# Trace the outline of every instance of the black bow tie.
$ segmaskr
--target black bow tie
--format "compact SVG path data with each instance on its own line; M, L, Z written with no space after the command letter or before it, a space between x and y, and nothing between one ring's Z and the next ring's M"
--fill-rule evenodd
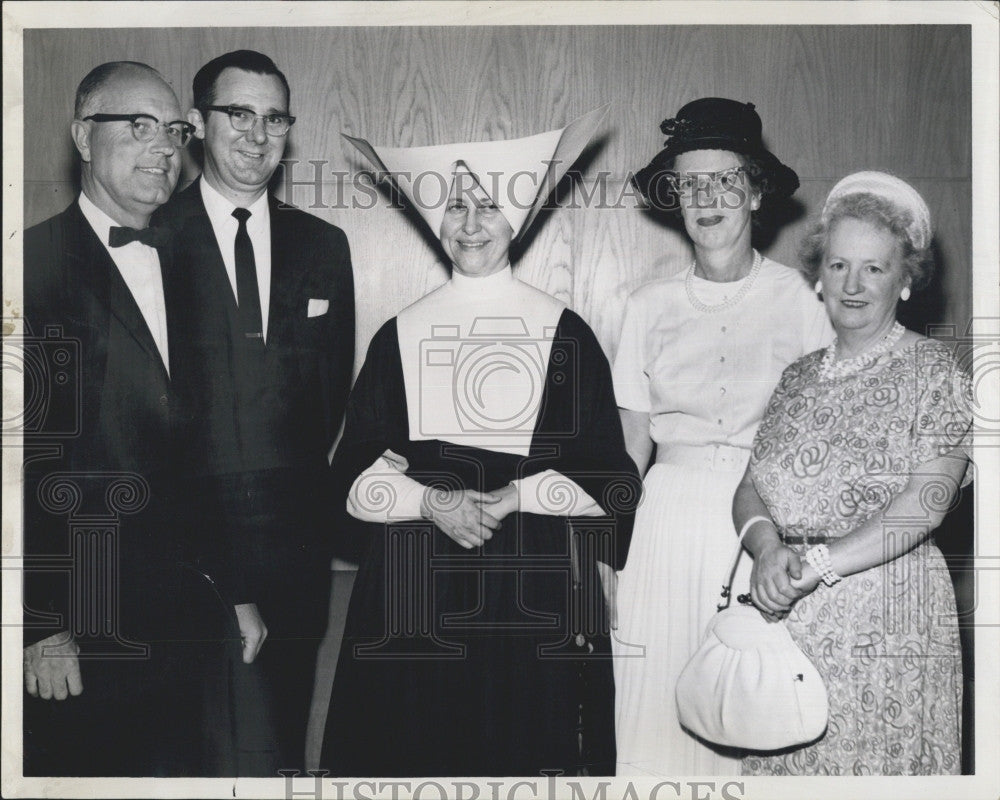
M137 229L129 227L121 227L111 226L108 245L113 248L121 247L136 241L151 247L160 247L168 244L170 240L170 231L163 227L149 227L142 229Z

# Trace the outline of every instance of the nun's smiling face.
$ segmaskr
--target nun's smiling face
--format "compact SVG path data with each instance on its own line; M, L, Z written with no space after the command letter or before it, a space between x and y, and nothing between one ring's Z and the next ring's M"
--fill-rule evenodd
M468 181L455 180L445 213L440 232L441 242L455 269L466 277L483 277L502 271L509 262L508 252L514 233L505 217L482 188L478 186L469 187Z

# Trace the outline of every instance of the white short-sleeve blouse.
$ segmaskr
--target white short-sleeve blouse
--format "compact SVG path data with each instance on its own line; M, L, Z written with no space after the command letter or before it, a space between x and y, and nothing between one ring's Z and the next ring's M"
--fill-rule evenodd
M628 298L613 375L618 407L650 414L650 439L659 444L750 446L768 399L784 368L799 357L830 343L834 334L822 303L809 288L799 272L764 257L758 276L721 284L693 276L691 288L702 305L720 305L740 291L747 280L754 280L740 302L712 313L700 310L690 301L685 285L688 270L643 286Z

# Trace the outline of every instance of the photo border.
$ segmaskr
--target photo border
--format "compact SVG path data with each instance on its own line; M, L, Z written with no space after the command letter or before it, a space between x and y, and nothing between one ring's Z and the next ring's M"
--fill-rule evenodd
M458 25L761 25L924 24L967 24L971 26L973 139L972 143L973 319L997 322L1000 315L1000 251L997 222L1000 217L1000 186L998 5L986 2L826 2L621 2L512 2L287 2L103 2L5 3L3 7L4 93L3 184L4 338L14 333L21 308L23 185L23 33L25 28L203 28L205 19L227 19L227 27L282 27ZM976 447L977 475L977 554L975 775L951 777L723 778L715 784L743 783L742 799L877 797L995 799L1000 793L1000 672L996 667L1000 653L1000 497L988 490L1000 484L1000 447L988 441ZM3 442L3 684L3 758L0 790L4 796L143 797L287 797L284 779L56 779L20 777L20 725L22 702L20 643L21 584L16 556L21 550L19 483L22 453L16 441ZM481 800L512 800L529 796L529 787L510 781L468 780L467 786L479 786ZM356 785L324 779L322 798L392 796L389 788L378 792L378 782ZM660 779L614 778L605 798L611 800L625 796L627 782L634 786L636 800L649 800ZM580 797L564 780L535 778L544 798ZM4 419L22 406L21 383L3 382ZM299 799L315 796L312 778L301 778L292 787ZM982 395L994 419L1000 418L997 385ZM585 799L594 798L602 779L577 779ZM698 797L698 789L684 788L682 795L661 786L657 798ZM437 798L437 790L428 788L421 796ZM682 785L700 781L677 777Z

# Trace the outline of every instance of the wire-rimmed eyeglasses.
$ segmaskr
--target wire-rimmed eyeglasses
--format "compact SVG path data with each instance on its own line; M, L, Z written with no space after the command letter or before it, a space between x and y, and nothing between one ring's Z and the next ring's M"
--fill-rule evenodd
M195 127L189 123L181 120L166 122L160 122L157 118L147 114L101 114L88 115L84 120L101 123L108 122L129 121L132 134L136 140L144 143L152 141L161 127L165 129L168 138L175 147L184 148L189 142L195 131Z
M258 114L249 109L237 106L219 106L211 105L203 107L202 111L214 111L226 113L229 117L232 126L236 131L243 132L250 131L259 119L263 121L264 129L268 136L284 136L295 121L295 117L284 113Z

